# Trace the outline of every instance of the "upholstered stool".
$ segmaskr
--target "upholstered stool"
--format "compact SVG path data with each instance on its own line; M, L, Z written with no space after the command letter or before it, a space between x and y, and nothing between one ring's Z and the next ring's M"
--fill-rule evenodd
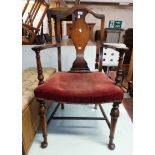
M39 105L36 100L34 96L34 88L36 88L38 84L37 75L37 69L35 68L29 68L25 70L24 70L22 74L22 141L23 153L26 155L32 143L36 132L39 126L40 122L40 118L38 114ZM57 71L53 68L44 68L44 78L47 79L54 73ZM50 103L51 102L47 102L48 107Z

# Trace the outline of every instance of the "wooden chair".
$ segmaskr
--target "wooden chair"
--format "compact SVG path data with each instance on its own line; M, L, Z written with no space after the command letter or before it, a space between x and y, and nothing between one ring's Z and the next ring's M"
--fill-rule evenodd
M35 95L37 99L40 104L39 112L41 120L41 125L43 137L43 141L41 144L41 148L46 148L48 144L47 139L47 125L52 119L56 119L91 120L105 120L107 124L110 129L110 136L109 145L108 145L111 150L115 149L115 144L113 143L114 135L117 119L119 115L119 105L122 101L123 97L123 91L119 86L122 80L122 72L123 56L127 48L119 48L105 44L101 41L98 41L96 45L99 50L99 66L97 72L91 72L84 58L84 51L87 44L90 38L90 29L88 25L85 21L85 16L89 13L98 18L101 22L101 39L104 35L104 26L105 16L97 14L91 10L90 10L79 5L72 8L65 12L62 16L58 15L57 30L57 44L53 45L46 45L34 47L31 50L35 51L37 64L38 76L39 81L38 86L34 91ZM66 72L61 71L61 63L60 26L60 20L66 17L71 14L75 16L75 21L71 31L71 38L75 47L76 51L76 58L74 62L70 71ZM72 104L98 104L102 113L104 117L56 117L54 115L60 104L62 109L64 108L64 103L67 104L71 103ZM57 47L58 51L58 72L53 75L50 79L44 82L43 72L40 57L40 52L48 48L54 48ZM119 61L116 82L114 82L106 76L106 74L102 73L102 67L103 47L116 49L119 53ZM46 119L46 109L47 111L45 100L53 100L59 102L48 121ZM114 102L110 115L111 115L111 124L109 121L101 105L102 104L109 103Z
M27 7L28 9L29 1L31 0L27 0L27 1L24 6L22 12L22 17L24 16L24 12L25 14Z
M22 32L23 30L22 35L23 33L22 40L22 44L26 45L29 44L33 44L36 38L37 34L39 31L44 18L46 14L47 10L49 7L49 5L43 0L36 0L31 9L29 13L29 14L26 19L22 25Z

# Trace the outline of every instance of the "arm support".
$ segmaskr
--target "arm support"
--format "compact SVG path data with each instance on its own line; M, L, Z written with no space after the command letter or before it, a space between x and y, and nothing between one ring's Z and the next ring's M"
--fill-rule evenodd
M33 51L35 51L36 56L37 70L38 74L38 78L39 82L38 85L40 85L44 83L44 79L42 67L40 57L40 51L45 49L50 48L59 47L59 46L55 44L54 45L48 44L50 45L37 46L32 48Z

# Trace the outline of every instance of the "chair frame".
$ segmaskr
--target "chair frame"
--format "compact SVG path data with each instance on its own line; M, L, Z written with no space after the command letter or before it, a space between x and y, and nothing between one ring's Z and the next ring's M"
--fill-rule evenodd
M31 9L28 16L27 17L24 24L23 22L22 24L22 28L23 34L26 34L27 31L31 36L29 39L29 42L27 43L23 41L22 42L23 45L29 44L33 44L36 38L37 34L38 33L43 22L43 20L46 14L49 7L49 4L47 3L43 0L36 0ZM43 13L37 26L35 28L33 25L34 20L37 15L37 13L38 13L41 6L42 5L46 6L45 7L45 9Z
M67 11L62 15L57 15L57 29L56 33L57 39L57 44L51 44L33 47L32 50L35 51L36 57L38 75L38 79L39 81L38 85L40 85L44 83L44 79L41 62L40 57L40 51L42 51L48 48L53 48L57 47L58 51L58 71L61 71L61 47L60 40L61 42L60 35L60 20L67 17L68 15L73 14L77 17L78 15L78 11L83 12L79 20L81 22L79 23L75 21L75 25L73 27L72 32L72 36L71 36L76 49L76 58L74 62L70 72L74 72L76 75L76 72L81 73L91 72L88 67L86 62L84 59L84 49L88 40L86 39L82 39L82 43L80 45L80 40L79 40L75 37L78 36L78 32L76 30L80 28L76 25L80 24L80 27L82 27L86 24L82 22L87 13L91 13L93 15L97 18L101 20L101 40L97 42L96 46L98 50L99 54L99 59L98 68L99 72L102 72L103 49L104 48L112 48L118 51L119 53L119 60L117 74L115 81L116 79L116 85L121 86L123 72L122 68L123 62L123 57L124 53L129 49L127 48L122 48L116 47L113 45L108 45L103 42L104 36L104 26L105 16L103 15L97 14L94 12L80 5L76 6L75 6ZM111 116L111 124L107 117L101 105L102 103L98 104L98 103L95 105L99 105L101 111L104 117L56 117L54 116L56 112L60 105L63 110L64 108L64 103L59 102L58 104L51 115L48 121L46 121L46 110L47 112L46 104L44 100L38 99L39 104L40 102L40 107L39 112L41 120L41 125L43 137L43 141L41 144L41 148L46 148L48 144L47 141L47 126L50 122L52 119L75 120L105 120L107 124L110 129L109 143L108 146L110 150L114 150L115 149L115 145L113 141L117 120L119 116L119 105L122 101L121 100L117 101L111 101L113 102L113 106L110 114ZM87 28L84 35L88 35L90 33L87 33ZM79 46L81 46L80 50Z
M26 10L29 4L29 1L31 0L27 0L27 1L22 11L22 17L23 17Z

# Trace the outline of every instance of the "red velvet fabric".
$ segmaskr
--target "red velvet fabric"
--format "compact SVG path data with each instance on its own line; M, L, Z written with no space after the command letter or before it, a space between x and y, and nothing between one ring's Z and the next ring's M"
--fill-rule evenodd
M123 92L119 87L115 85L113 81L109 79L106 75L100 72L84 73L73 73L61 72L57 72L48 80L43 84L37 87L34 92L36 97L40 99L52 100L61 102L70 103L99 103L108 102L119 101L123 99Z

